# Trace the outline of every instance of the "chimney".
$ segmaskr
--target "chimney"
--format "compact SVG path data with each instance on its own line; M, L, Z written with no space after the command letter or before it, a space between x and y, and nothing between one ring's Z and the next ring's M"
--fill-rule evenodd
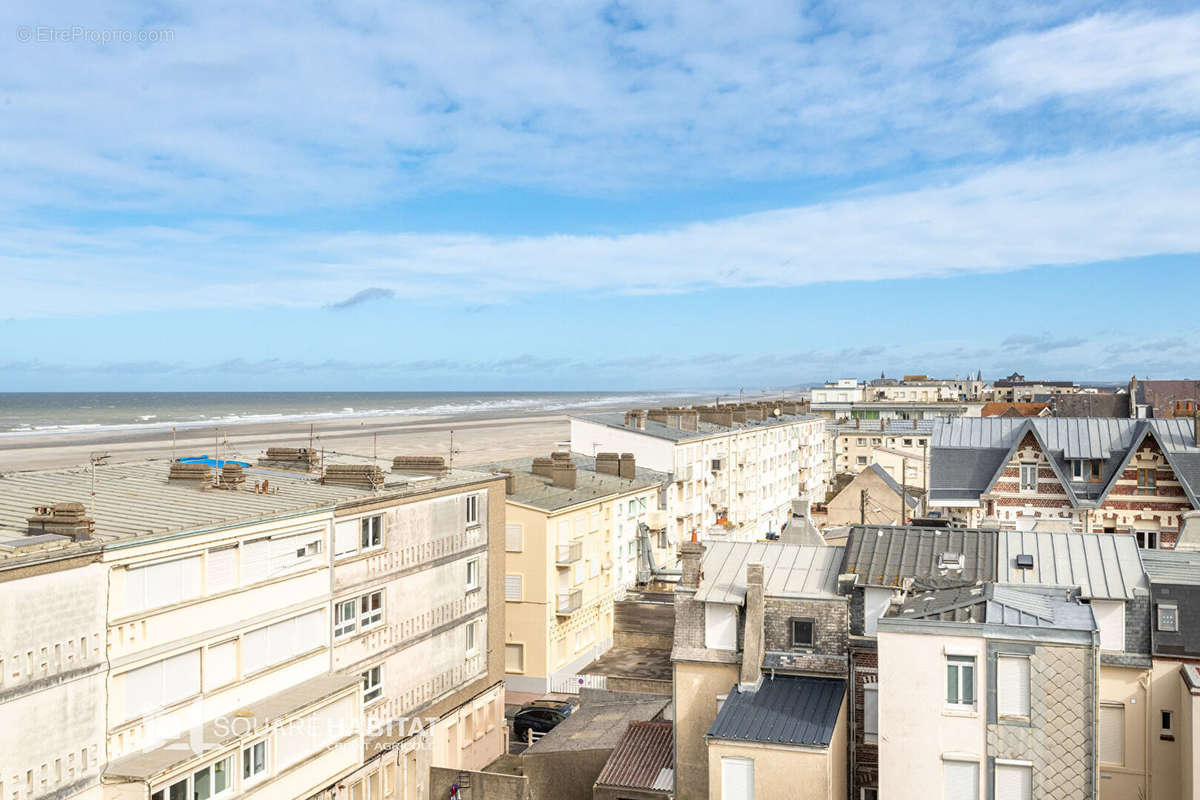
M497 474L503 475L505 480L505 491L506 495L512 495L515 491L515 478L513 470L505 468L497 471Z
M385 482L383 471L378 466L362 464L333 464L326 467L321 483L364 487L374 489L381 488Z
M536 475L549 478L553 478L553 469L554 459L545 457L536 457L532 459L531 472Z
M687 431L698 431L699 416L699 412L693 409L682 409L680 413L680 429Z
M319 458L315 449L301 448L268 447L264 456L258 459L258 465L286 469L309 471L317 465Z
M918 421L915 417L912 421L912 426L913 430L917 430L918 428Z
M595 455L595 470L597 473L613 475L620 475L620 457L618 453L614 452L602 452Z
M761 667L764 651L764 588L763 584L764 568L762 563L749 563L746 567L746 582L744 638L739 684L740 691L756 691L762 679Z
M679 582L679 586L695 589L699 587L701 576L701 566L703 554L706 548L703 544L696 540L693 532L693 539L681 543L679 549L681 565L681 574Z
M221 468L220 482L222 486L232 488L245 484L245 475L243 467L240 463L228 462Z
M47 506L36 507L34 515L27 519L28 535L55 534L69 537L76 541L89 540L94 529L94 521L88 517L86 507L80 502L66 502Z
M556 458L552 459L552 478L554 486L571 489L575 489L577 484L577 470L575 464L569 458L563 459Z
M621 478L634 479L636 476L636 465L634 453L621 453L619 461L619 471L618 473Z
M698 420L727 427L733 427L733 415L732 410L727 407L717 406L712 406L708 407L698 407L697 412Z
M730 409L732 419L734 423L743 424L747 422L747 413L745 409L740 407Z
M1193 552L1200 551L1200 510L1192 510L1183 513L1179 532L1175 547L1176 550Z
M647 412L643 410L635 410L625 412L625 426L641 430L645 430L645 425Z
M212 468L206 464L193 462L173 461L169 468L168 481L188 481L208 483L212 481Z
M392 472L407 472L431 475L444 475L447 470L444 457L428 455L400 455L393 458L392 467Z

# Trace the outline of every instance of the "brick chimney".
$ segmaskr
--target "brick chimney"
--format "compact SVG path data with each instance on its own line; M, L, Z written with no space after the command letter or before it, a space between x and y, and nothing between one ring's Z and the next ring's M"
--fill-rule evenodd
M497 471L497 473L504 476L505 484L505 491L506 495L512 495L515 491L515 477L512 469L502 468Z
M602 453L597 453L595 459L595 472L603 474L620 475L620 457L618 453L614 452L604 452Z
M641 430L645 430L645 426L647 413L643 410L635 410L626 411L624 425L630 427Z
M410 472L424 474L438 475L445 474L447 469L444 457L428 455L401 455L393 457L392 472Z
M531 472L536 475L549 478L553 478L553 466L554 462L553 458L541 457L534 457L531 466Z
M636 476L636 463L634 454L630 453L621 453L619 463L619 477L633 480Z
M569 458L563 459L555 458L552 462L552 478L554 486L571 489L575 489L577 484L577 470L575 465Z
M744 638L739 684L739 689L743 691L755 691L761 682L762 674L761 668L764 652L764 568L762 563L751 563L746 566L747 587L745 599Z
M709 406L697 408L698 420L727 427L733 427L733 416L732 409L724 406Z
M86 540L90 538L94 528L94 522L88 515L84 504L76 502L67 502L46 506L36 507L33 515L27 519L27 531L29 535L53 534L68 536L77 541Z
M705 546L693 538L694 540L682 542L679 548L681 567L681 575L678 585L694 589L698 589L701 577L701 564Z

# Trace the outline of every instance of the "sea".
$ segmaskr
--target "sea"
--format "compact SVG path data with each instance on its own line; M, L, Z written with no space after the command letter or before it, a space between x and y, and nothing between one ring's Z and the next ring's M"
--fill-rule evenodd
M744 396L746 400L767 392L739 395L738 390L692 390L652 392L167 392L66 393L0 393L0 438L8 439L46 435L113 433L199 428L225 428L238 425L289 422L334 422L344 419L395 416L435 419L481 419L542 413L569 412L712 401L719 396L725 401Z

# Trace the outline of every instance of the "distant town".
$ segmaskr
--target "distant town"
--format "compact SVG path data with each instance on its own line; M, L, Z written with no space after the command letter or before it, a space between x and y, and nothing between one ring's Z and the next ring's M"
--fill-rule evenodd
M232 797L315 800L926 800L930 797L1182 800L1200 791L1200 381L1131 379L1114 387L981 372L963 377L838 378L808 390L703 404L570 411L518 438L519 411L476 454L400 434L364 453L313 444L316 426L295 424L287 442L192 452L170 446L155 458L101 451L73 466L7 469L0 481L0 800L210 800Z

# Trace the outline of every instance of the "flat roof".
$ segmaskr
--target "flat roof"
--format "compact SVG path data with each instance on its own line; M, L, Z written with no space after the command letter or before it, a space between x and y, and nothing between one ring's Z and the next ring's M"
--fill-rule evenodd
M680 442L717 436L745 430L773 427L801 422L824 420L821 416L813 414L793 415L786 414L761 421L749 420L744 423L736 423L731 427L703 421L699 421L695 431L671 427L661 422L645 419L645 429L625 425L625 412L616 412L599 412L581 415L570 415L570 418L615 428L625 431L675 442Z
M702 560L703 577L694 598L699 601L742 605L746 594L746 565L760 562L764 567L764 594L769 597L820 598L838 598L837 579L843 551L841 547L795 545L770 541L764 542L716 542L708 545Z
M576 488L555 487L552 478L531 473L532 457L492 463L475 467L480 470L512 469L515 477L515 493L506 496L507 501L552 512L578 505L662 485L669 479L667 474L641 467L635 467L635 477L631 479L595 471L595 461L593 457L572 453L570 458L576 467Z
M670 701L670 697L645 695L623 698L618 695L610 699L593 700L582 698L581 705L543 737L524 751L525 756L558 752L612 749L618 745L630 723L658 719Z
M404 497L497 479L495 475L465 470L450 470L439 476L386 472L383 488L321 483L317 476L252 466L244 470L246 484L234 489L216 488L196 481L167 480L171 463L168 459L96 465L94 485L91 466L0 474L0 562L25 556L45 557L51 552L93 549L119 542L177 532L198 531L342 506L366 500ZM78 543L57 534L29 536L27 521L36 507L75 501L95 510L93 538ZM255 492L254 484L263 480L269 484L269 492Z

